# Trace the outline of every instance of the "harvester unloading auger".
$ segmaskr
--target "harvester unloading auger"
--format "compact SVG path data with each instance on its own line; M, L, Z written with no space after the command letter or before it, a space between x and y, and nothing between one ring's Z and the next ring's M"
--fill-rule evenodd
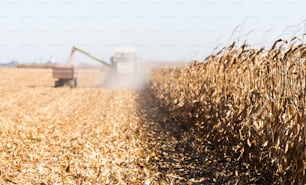
M53 78L57 79L55 82L54 87L60 87L65 85L69 85L72 89L73 88L77 86L77 72L76 68L72 65L73 58L75 51L78 51L91 58L92 59L97 61L109 67L114 69L117 73L123 73L130 74L135 72L137 67L137 63L139 59L136 55L135 51L132 49L122 49L116 50L114 55L111 58L109 63L104 61L85 51L75 46L73 46L67 62L65 66L59 67L53 67L52 70Z

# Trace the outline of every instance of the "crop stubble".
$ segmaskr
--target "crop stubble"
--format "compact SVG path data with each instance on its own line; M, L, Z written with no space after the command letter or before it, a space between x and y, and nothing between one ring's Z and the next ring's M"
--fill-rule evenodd
M107 90L99 88L90 88L84 86L94 86L92 79L100 73L94 70L81 70L81 87L76 89L64 88L56 89L52 87L53 81L51 77L51 70L45 69L28 69L0 68L0 96L1 100L0 107L0 184L119 184L143 182L148 172L144 170L141 165L144 152L137 137L138 118L136 116L136 93L128 90Z

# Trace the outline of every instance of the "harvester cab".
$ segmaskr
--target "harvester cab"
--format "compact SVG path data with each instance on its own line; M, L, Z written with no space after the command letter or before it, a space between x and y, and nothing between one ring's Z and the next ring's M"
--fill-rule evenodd
M140 60L141 59L137 56L134 48L117 48L114 54L110 59L112 63L115 67L117 73L120 74L134 74L138 72L138 68Z

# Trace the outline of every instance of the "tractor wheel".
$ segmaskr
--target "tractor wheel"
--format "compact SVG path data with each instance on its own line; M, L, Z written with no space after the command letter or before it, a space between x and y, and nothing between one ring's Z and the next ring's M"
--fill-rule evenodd
M72 88L76 88L77 86L77 80L75 79L71 80L70 81L70 87Z
M63 84L62 80L56 80L54 84L54 86L55 88L63 86Z
M74 79L75 85L76 88L78 84L77 83L77 78Z

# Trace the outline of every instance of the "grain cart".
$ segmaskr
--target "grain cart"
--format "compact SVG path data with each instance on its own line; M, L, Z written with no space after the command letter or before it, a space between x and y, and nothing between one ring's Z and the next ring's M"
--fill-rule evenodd
M77 71L75 67L73 67L72 62L75 51L78 51L93 59L106 65L110 67L112 67L115 65L106 62L100 59L81 49L77 47L73 46L69 57L66 65L62 67L54 67L52 68L52 72L53 78L57 79L55 82L54 87L60 87L65 85L69 85L71 88L75 88L77 85Z
M54 78L58 79L55 82L54 87L60 87L65 85L69 85L72 89L73 88L77 86L77 76L76 69L73 67L66 66L64 67L53 67L52 70L53 78Z

